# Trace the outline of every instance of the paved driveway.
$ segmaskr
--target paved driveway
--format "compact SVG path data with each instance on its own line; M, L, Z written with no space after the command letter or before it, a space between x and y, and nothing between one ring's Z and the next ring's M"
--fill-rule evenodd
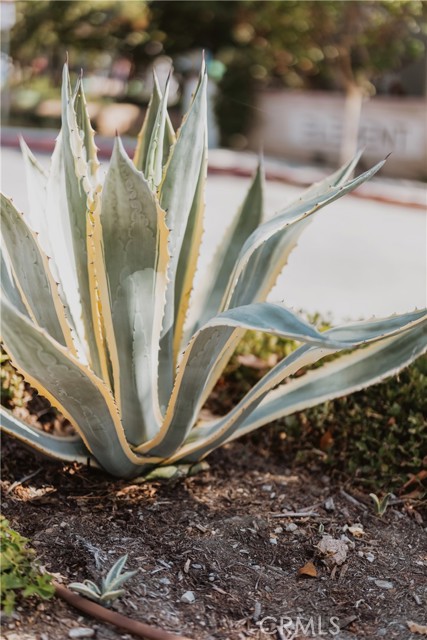
M347 196L321 211L306 230L270 296L270 300L282 300L291 308L331 315L334 321L389 315L395 312L402 312L427 305L427 235L426 216L424 211ZM198 285L203 286L203 280L208 277L207 265L217 243L244 195L249 180L239 177L209 174L206 197L207 207L204 239L197 278ZM11 196L21 210L28 205L22 164L19 151L12 149L2 149L2 191ZM276 182L268 182L266 192L266 212L271 215L301 192L300 188ZM45 156L41 160L47 164L49 159Z

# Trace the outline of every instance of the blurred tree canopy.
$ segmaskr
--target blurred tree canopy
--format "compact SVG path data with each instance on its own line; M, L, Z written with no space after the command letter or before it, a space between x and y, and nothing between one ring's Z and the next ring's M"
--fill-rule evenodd
M10 51L12 57L22 65L32 65L34 59L46 56L49 62L50 69L56 75L61 69L68 51L72 64L80 62L91 64L94 53L108 53L112 55L127 55L133 59L135 48L144 38L148 38L147 31L149 24L147 5L143 0L122 1L102 0L17 0L15 4L16 8L16 23L12 31Z
M223 142L236 132L244 132L248 127L253 113L254 91L257 86L283 86L292 88L331 89L371 94L375 93L375 81L385 72L396 71L423 54L425 45L423 37L427 30L427 4L419 0L353 0L347 1L325 0L287 0L197 1L154 1L150 3L150 27L162 35L164 47L171 55L196 47L207 47L225 66L226 72L220 84L221 90L217 104L217 113L222 124Z
M163 0L115 0L16 0L17 20L11 37L11 56L23 65L30 65L35 57L43 55L48 58L51 71L58 74L68 49L72 64L86 66L103 52L113 56L125 56L132 64L133 73L138 73L159 54L174 56L202 47L224 65L225 73L220 83L220 95L217 106L225 137L246 129L251 118L254 91L258 86L306 87L349 91L353 87L370 94L375 93L375 82L383 73L398 70L423 53L427 28L427 4L421 0L285 0Z

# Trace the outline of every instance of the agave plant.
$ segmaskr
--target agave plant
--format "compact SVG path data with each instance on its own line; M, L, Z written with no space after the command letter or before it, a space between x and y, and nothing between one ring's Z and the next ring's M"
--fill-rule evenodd
M82 582L77 582L69 584L69 589L98 603L108 605L125 594L125 591L122 587L126 581L135 575L138 571L129 571L122 573L128 557L125 553L113 566L109 571L105 578L102 578L100 586L92 581L87 579Z
M71 421L78 435L72 440L53 437L28 426L2 408L3 429L46 454L65 460L93 461L115 476L130 477L143 474L160 465L197 462L223 443L288 414L372 384L396 372L426 349L427 316L424 310L337 327L322 333L283 305L266 302L267 295L306 225L321 208L356 188L382 168L383 161L356 178L351 179L358 157L310 189L266 222L263 218L263 171L259 165L244 202L224 236L209 271L210 283L198 291L191 292L202 234L203 194L207 170L206 91L207 77L203 68L191 105L179 131L175 134L167 113L167 86L162 96L157 81L132 161L117 137L105 180L101 184L93 129L89 121L81 77L72 91L67 65L63 68L62 125L47 175L23 141L22 147L30 197L29 213L19 214L11 200L2 196L3 263L3 337L6 350L27 380ZM242 336L249 328L297 340L301 346L271 369L227 415L204 422L199 419L200 411ZM295 372L329 354L342 355L301 377L292 377ZM194 312L188 315L190 301Z

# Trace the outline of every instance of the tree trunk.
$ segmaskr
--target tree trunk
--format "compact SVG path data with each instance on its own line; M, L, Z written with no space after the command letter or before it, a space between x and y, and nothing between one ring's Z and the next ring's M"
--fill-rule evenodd
M360 123L361 111L363 99L363 90L354 83L347 84L343 119L342 136L340 154L340 160L342 165L355 155L358 147L358 138Z

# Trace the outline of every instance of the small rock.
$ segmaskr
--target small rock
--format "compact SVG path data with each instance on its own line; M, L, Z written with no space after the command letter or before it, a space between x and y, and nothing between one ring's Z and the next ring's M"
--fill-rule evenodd
M71 629L68 634L68 637L73 638L89 638L94 636L95 635L95 631L91 628L80 627L76 627L76 628Z
M374 583L379 587L383 589L393 589L394 587L393 583L388 581L382 580L375 580Z
M261 615L262 606L260 602L259 601L255 601L254 608L254 612L252 618L254 622L257 622Z
M159 582L160 584L165 585L170 585L171 583L170 579L164 577L159 580Z
M279 534L283 532L283 527L279 526L275 528L274 531L275 534Z
M347 544L351 549L355 549L355 543L353 539L348 538L345 534L341 534L340 539L341 540Z
M290 522L292 523L288 523L285 528L287 532L293 532L297 530L298 529L298 525L295 525L297 524Z
M316 547L325 557L325 561L337 565L341 565L346 561L348 550L348 546L345 541L334 538L328 534L322 536L322 538Z
M334 501L332 497L328 497L330 498L327 498L324 504L324 507L326 511L331 512L335 510L335 505Z
M366 554L365 552L365 557L370 563L374 562L375 558L374 554L370 553L372 552L367 552Z
M269 542L271 543L269 544L277 545L277 538L275 536L271 536Z
M194 603L196 598L195 597L194 593L191 591L186 591L181 597L181 601L187 604L191 604Z

